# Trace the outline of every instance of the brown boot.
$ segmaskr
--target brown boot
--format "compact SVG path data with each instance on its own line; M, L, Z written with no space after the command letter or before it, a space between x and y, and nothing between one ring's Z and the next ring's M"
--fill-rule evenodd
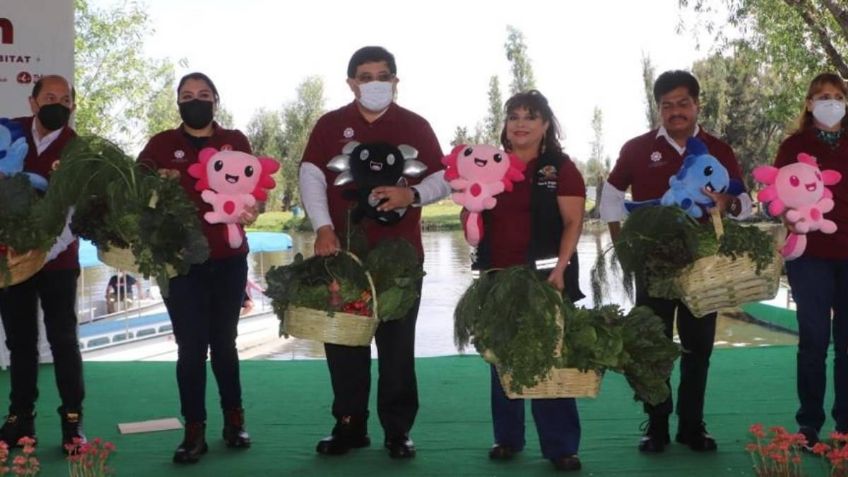
M244 408L233 408L235 409L224 410L224 417L223 438L227 446L231 448L249 448L251 444L250 436L244 427Z
M181 464L186 463L197 463L200 457L208 451L208 447L205 438L206 422L196 422L194 423L186 423L185 430L184 439L175 452L173 458L173 462Z

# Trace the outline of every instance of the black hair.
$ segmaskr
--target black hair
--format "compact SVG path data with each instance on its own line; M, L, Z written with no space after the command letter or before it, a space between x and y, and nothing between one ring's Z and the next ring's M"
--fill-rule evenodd
M653 90L654 98L657 104L659 104L663 96L671 91L680 87L686 87L691 97L697 102L699 101L700 88L698 80L692 73L682 70L671 70L663 73L656 79Z
M212 81L206 74L198 72L194 72L185 75L181 78L177 87L177 92L178 98L180 91L184 85L188 80L193 80L204 81L209 87L212 91L215 103L219 103L220 97L217 89L215 85Z
M525 109L532 114L541 116L543 120L549 123L548 127L545 133L541 147L547 152L561 152L560 137L561 135L559 123L552 110L545 96L537 90L530 90L515 94L506 101L504 109L506 118L500 135L501 143L505 150L510 150L511 148L507 139L506 126L506 120L508 120L509 114L519 109Z
M385 61L392 75L395 75L397 71L394 55L384 48L379 46L367 46L361 48L354 53L350 59L347 70L347 77L351 79L355 77L358 66L368 63Z
M67 79L60 75L43 75L34 83L31 96L34 100L40 93L46 80L56 79L61 80L65 82L70 86L71 93L71 97L75 102L75 97L76 93L74 88Z

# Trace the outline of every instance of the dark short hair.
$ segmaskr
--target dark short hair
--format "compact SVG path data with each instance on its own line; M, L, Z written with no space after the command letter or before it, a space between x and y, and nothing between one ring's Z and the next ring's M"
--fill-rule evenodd
M507 100L504 108L506 115L500 138L502 146L506 150L511 149L507 139L506 126L506 121L511 113L519 109L525 109L532 114L540 116L545 121L549 122L544 138L544 146L546 151L559 152L562 150L560 143L561 132L559 123L552 110L545 96L537 90L533 89L525 92L521 92L514 95Z
M656 79L653 90L654 98L657 104L659 104L663 96L671 91L680 87L686 87L691 97L698 101L700 92L699 82L693 74L687 71L681 70L671 70L663 73Z
M182 88L187 81L190 80L204 81L209 87L212 91L215 103L218 103L220 98L218 91L215 85L212 81L206 74L198 72L192 72L182 77L179 82L177 88L177 94L179 98L179 93Z
M51 80L56 79L61 80L65 82L70 86L71 93L71 97L75 102L75 89L65 77L58 75L53 74L51 75L46 75L42 76L34 83L31 97L36 98L40 93L46 80Z
M351 57L348 65L347 74L348 78L355 78L357 67L363 64L375 62L381 62L385 61L392 75L396 74L397 70L394 56L389 51L382 47L378 46L366 46L356 51Z

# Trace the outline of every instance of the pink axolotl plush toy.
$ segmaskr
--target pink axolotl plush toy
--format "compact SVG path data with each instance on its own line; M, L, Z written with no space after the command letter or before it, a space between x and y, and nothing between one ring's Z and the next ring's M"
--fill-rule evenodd
M276 184L271 175L279 169L279 163L271 158L254 156L240 151L225 150L219 151L211 147L200 150L198 162L190 165L188 169L189 175L198 179L194 189L201 192L201 199L212 206L213 210L204 214L204 218L209 224L227 223L227 238L231 248L239 248L244 240L238 226L241 215L245 209L267 199L267 190L273 189Z
M452 194L452 200L468 211L463 223L466 239L471 246L478 246L483 235L482 211L494 208L497 202L494 196L504 191L512 191L513 183L524 179L523 172L527 165L515 156L489 145L458 145L441 161L446 167L444 178L456 192Z
M834 222L823 217L824 213L831 211L834 206L833 195L826 186L837 184L841 179L841 174L833 170L820 170L815 157L802 153L798 155L798 162L786 165L778 169L772 166L759 166L753 170L754 179L768 186L757 195L760 202L768 202L768 212L774 216L784 214L785 220L793 226L794 232L788 233L780 254L788 261L803 255L807 242L806 233L816 231L828 234L834 233L838 227Z

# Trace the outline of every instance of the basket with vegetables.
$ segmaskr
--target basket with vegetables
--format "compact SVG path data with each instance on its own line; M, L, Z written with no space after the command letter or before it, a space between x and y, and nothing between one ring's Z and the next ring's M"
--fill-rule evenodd
M163 294L167 294L168 279L176 274L188 272L191 265L204 262L208 258L209 248L201 229L196 207L188 198L177 180L161 177L138 164L118 147L106 140L94 136L76 138L63 151L58 169L53 174L50 188L45 199L48 205L47 216L53 218L64 215L69 207L75 208L70 228L77 234L93 242L97 247L104 262L122 269L137 272L146 277L155 276Z
M61 220L51 225L45 223L43 198L33 189L27 176L23 174L18 174L0 179L0 288L17 284L26 280L39 271L45 263L47 252L61 231L65 220Z
M695 316L701 316L724 308L774 297L777 291L781 261L775 246L775 236L757 227L740 225L737 221L723 220L714 212L710 224L699 223L676 206L650 206L635 209L624 223L619 237L614 245L614 254L621 267L624 287L632 296L634 279L644 284L649 295L660 298L681 299ZM592 271L592 284L596 302L601 302L607 284L605 254L599 252L598 259Z
M346 346L366 346L370 344L379 322L403 318L419 298L418 284L424 273L414 248L405 240L391 239L380 243L361 260L349 251L333 256L304 258L299 253L288 266L272 268L266 275L267 295L272 298L272 305L280 321L280 334Z
M481 274L462 296L455 310L455 341L460 349L472 343L485 360L496 365L504 390L510 398L593 397L597 395L602 375L595 372L582 372L564 367L564 356L568 351L563 345L563 302L560 294L553 288L540 280L535 272L525 267L511 267L506 269Z
M662 402L669 394L666 383L680 349L664 334L662 321L646 308L636 308L626 315L616 306L607 306L594 309L578 308L563 302L559 293L538 277L537 273L525 267L512 267L497 272L484 274L471 285L460 300L455 311L455 340L460 348L472 343L487 361L495 363L505 392L511 398L595 397L599 391L602 374L607 370L624 373L636 393L638 399L653 403Z

